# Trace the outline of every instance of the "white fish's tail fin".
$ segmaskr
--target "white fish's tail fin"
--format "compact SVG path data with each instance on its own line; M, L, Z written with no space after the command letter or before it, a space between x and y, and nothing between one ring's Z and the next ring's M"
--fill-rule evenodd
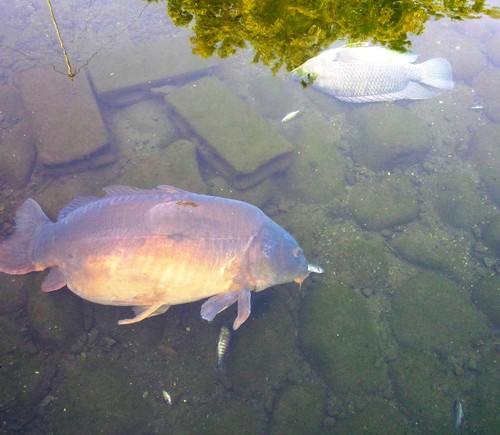
M16 214L16 227L14 235L0 245L0 272L17 275L26 273L37 270L42 270L33 262L33 249L37 232L50 221L36 201L29 199L19 208Z
M450 64L445 58L434 58L420 64L419 65L421 69L421 75L420 80L423 84L437 88L450 90L454 88L454 82L452 76L452 69Z

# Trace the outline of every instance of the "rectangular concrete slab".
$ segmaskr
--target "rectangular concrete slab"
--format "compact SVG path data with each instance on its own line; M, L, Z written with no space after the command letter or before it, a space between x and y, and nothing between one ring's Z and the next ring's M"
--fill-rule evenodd
M185 121L196 137L198 149L202 154L222 175L227 181L235 187L243 189L253 186L274 173L285 170L290 165L294 148L292 144L275 130L271 124L262 118L247 104L216 78L209 76L176 90L165 96L165 99Z
M60 165L80 160L96 152L109 143L108 134L87 78L84 73L77 74L72 80L66 75L61 74L48 67L41 67L27 71L21 75L20 85L23 100L30 116L37 147L39 160L46 166Z
M176 82L186 80L203 74L205 70L214 66L215 60L211 58L207 59L192 54L189 40L185 37L170 38L165 37L144 45L127 45L117 50L108 52L104 55L96 56L88 65L90 77L95 91L99 98L110 104L119 104L126 94L145 88L149 88L174 81Z

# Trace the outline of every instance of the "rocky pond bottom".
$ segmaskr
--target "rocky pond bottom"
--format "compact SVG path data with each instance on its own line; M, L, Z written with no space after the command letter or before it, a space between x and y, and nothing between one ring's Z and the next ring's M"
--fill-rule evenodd
M167 313L130 326L117 326L116 321L128 315L127 309L90 304L64 290L48 294L40 292L42 275L0 276L0 428L4 432L105 433L294 433L351 433L357 430L392 433L453 432L450 409L457 399L464 405L469 432L493 433L498 426L499 369L498 336L500 305L499 257L500 253L500 180L498 176L500 131L493 102L486 113L468 110L475 104L472 75L441 99L398 105L345 106L308 88L305 92L281 75L273 77L254 64L247 67L193 58L141 68L147 62L146 47L135 46L136 68L123 68L119 56L93 60L86 77L83 72L67 85L34 69L23 72L21 81L10 78L0 86L2 136L0 166L1 180L2 237L11 233L14 210L28 195L36 199L54 220L63 205L76 196L100 195L103 185L126 184L148 188L161 184L248 201L260 207L295 237L311 261L324 267L325 274L298 285L279 286L254 296L252 317L234 335L225 373L215 372L215 349L220 327L235 317L231 309L209 324L199 317L200 302L171 308ZM60 95L62 85L85 105L71 113L72 100ZM280 123L283 116L299 108L302 113L289 123ZM177 50L177 41L158 50ZM465 74L466 65L456 65L457 74Z

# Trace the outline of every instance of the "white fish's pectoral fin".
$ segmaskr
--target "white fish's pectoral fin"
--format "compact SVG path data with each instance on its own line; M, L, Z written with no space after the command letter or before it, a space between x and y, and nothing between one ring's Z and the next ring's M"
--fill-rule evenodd
M212 321L216 315L230 306L239 300L240 295L243 291L231 291L218 294L211 297L206 301L202 305L200 314L203 319L208 321Z
M49 274L45 278L43 282L41 287L43 292L49 292L57 290L67 285L67 281L65 275L64 277L63 273L56 267L51 268Z
M164 313L168 310L169 306L164 304L162 302L149 306L141 306L133 307L134 312L136 316L130 319L125 319L117 321L120 325L136 323L148 317Z
M249 289L244 289L239 293L238 302L238 313L237 317L233 323L233 330L238 329L248 318L251 312L251 293Z

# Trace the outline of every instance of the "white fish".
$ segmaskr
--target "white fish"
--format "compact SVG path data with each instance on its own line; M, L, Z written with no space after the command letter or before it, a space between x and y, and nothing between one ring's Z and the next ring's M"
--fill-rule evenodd
M220 330L217 345L217 358L216 371L224 371L225 365L227 358L227 354L231 341L231 332L229 328L225 325L223 325Z
M165 401L170 405L172 405L172 400L170 395L166 390L162 390L162 395Z
M320 90L346 102L361 103L367 102L388 101L403 99L425 99L435 97L444 89L454 89L451 66L445 58L434 58L422 63L415 64L418 55L411 53L402 53L378 46L359 46L347 45L325 51L293 70L301 80L304 85L312 84Z
M293 119L299 114L300 110L296 110L289 113L280 121L283 123L285 123Z

